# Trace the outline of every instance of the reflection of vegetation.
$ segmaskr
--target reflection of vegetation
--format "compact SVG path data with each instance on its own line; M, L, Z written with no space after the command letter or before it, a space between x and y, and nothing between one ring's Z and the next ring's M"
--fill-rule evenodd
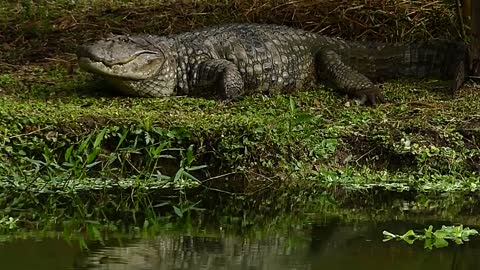
M391 233L387 231L383 231L384 241L388 241L394 239L399 240L403 240L409 244L413 244L417 240L424 241L424 247L428 249L436 248L440 248L448 246L448 239L458 244L462 244L466 241L469 241L469 238L478 234L478 231L474 229L470 229L469 227L463 228L463 225L453 226L447 226L443 225L440 229L433 231L433 227L431 224L428 229L424 229L424 233L417 232L417 233L412 230L407 231L405 234L401 235Z

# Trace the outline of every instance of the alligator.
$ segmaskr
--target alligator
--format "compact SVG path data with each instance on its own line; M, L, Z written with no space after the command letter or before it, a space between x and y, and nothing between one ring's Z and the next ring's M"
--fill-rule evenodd
M232 24L211 27L169 36L162 36L146 34L124 35L114 35L79 47L77 51L79 66L86 71L100 75L111 82L126 94L135 96L156 97L183 95L214 97L229 101L249 93L287 93L304 89L309 89L320 83L329 85L341 92L364 103L375 104L384 100L382 92L375 82L394 78L409 77L433 77L451 81L450 87L455 91L462 85L465 77L466 46L461 42L438 40L405 44L361 42L351 42L285 26L257 24Z

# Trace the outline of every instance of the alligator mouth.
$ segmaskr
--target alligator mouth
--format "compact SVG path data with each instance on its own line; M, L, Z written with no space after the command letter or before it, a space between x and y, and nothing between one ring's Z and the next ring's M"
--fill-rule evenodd
M85 70L92 73L110 77L114 77L129 80L143 80L151 78L162 68L164 62L164 58L158 57L158 53L150 51L139 51L126 58L113 61L101 60L86 56L79 56L78 61L80 67Z

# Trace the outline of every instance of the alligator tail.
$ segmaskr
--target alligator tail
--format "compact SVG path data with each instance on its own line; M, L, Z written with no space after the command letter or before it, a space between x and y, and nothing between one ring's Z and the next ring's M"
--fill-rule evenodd
M375 81L380 81L391 79L408 77L421 78L435 78L452 81L450 87L454 92L460 88L465 80L467 64L467 46L461 42L442 40L431 40L433 41L417 42L406 44L364 43L353 43L348 50L340 53L346 63L350 63L352 67L358 70L371 79Z

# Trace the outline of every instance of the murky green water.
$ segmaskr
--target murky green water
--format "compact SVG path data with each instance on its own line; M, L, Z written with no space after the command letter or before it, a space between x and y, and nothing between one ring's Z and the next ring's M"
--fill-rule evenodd
M350 226L333 224L317 225L304 229L291 228L290 231L279 233L251 233L242 236L219 231L212 234L202 234L195 236L182 235L175 232L166 232L153 237L129 239L118 239L106 241L104 245L97 243L88 243L90 250L82 251L76 243L69 244L60 237L50 238L6 240L0 243L0 269L32 270L55 269L229 269L326 269L345 270L350 269L361 270L392 269L425 270L480 269L480 241L474 239L461 247L453 244L446 248L429 251L424 249L421 244L410 246L402 242L382 242L382 231L386 229L400 234L411 228L421 229L426 225L394 222L380 224L359 224Z

